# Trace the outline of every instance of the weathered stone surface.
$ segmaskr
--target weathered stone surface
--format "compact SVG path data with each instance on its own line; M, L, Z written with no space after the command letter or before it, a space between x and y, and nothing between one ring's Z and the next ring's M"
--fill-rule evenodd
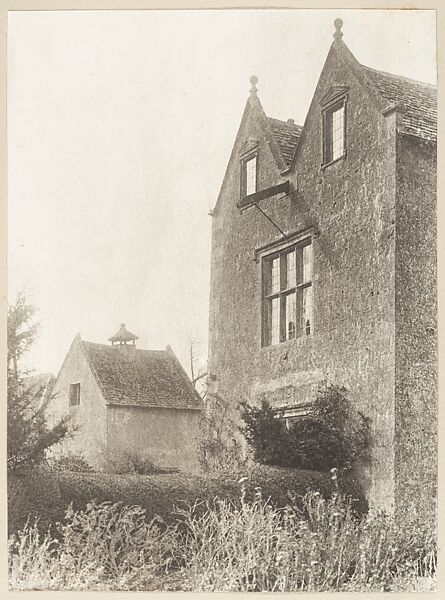
M347 386L357 407L372 419L373 453L369 493L371 505L391 511L428 480L422 499L425 504L434 487L436 423L435 278L435 161L429 144L398 133L399 116L395 110L384 111L387 105L364 77L361 68L342 43L332 47L320 77L299 143L294 165L289 172L280 173L269 132L264 124L264 114L256 96L248 101L213 217L209 336L209 370L214 380L213 388L231 403L246 399L254 403L267 396L276 406L308 402L321 379ZM290 180L295 192L291 198L261 200L261 208L287 233L313 229L313 329L311 335L261 348L261 264L254 261L254 250L280 238L280 233L253 207L241 213L235 208L240 196L240 150L248 137L259 140L258 190ZM347 87L346 128L346 156L322 169L322 118L320 101L333 86ZM409 474L418 460L424 474L414 478ZM424 424L419 430L420 413Z
M109 406L107 411L108 453L110 460L117 463L124 462L127 453L152 461L155 465L170 468L175 468L188 472L199 472L198 452L200 411L156 409L146 409L138 407L127 407Z
M424 507L433 507L437 492L437 368L437 280L436 219L436 147L411 137L401 136L398 140L397 165L395 305L396 348L395 377L395 482L399 511L421 511L429 521L435 518L434 511L424 511Z
M107 460L106 450L107 430L107 408L101 392L91 370L81 346L80 338L76 337L66 357L54 386L51 401L47 408L48 420L55 422L67 414L71 416L70 426L77 429L75 436L65 438L62 442L53 447L52 452L56 454L66 454L70 453L83 455L89 464L96 468L103 468ZM70 383L81 382L81 403L77 406L69 406L69 395Z

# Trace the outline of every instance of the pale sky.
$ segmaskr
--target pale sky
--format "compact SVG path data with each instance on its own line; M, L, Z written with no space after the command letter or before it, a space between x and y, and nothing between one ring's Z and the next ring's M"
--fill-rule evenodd
M125 322L129 330L139 336L138 347L156 349L171 345L187 369L188 337L199 339L201 361L206 359L211 218L207 213L214 206L248 95L250 74L259 76L259 97L268 116L303 122L332 40L334 18L344 19L343 39L360 63L435 84L435 15L434 11L319 10L189 11L98 11L10 12L8 18L8 255L9 299L13 300L18 290L26 290L39 310L41 335L28 357L28 366L56 374L77 331L83 339L103 343Z

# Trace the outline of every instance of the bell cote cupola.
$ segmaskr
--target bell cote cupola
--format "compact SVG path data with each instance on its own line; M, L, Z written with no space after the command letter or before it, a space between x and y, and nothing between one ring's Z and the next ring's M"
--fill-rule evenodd
M120 327L119 331L109 338L108 339L113 346L124 347L131 346L135 347L135 341L139 337L135 335L127 330L123 322Z

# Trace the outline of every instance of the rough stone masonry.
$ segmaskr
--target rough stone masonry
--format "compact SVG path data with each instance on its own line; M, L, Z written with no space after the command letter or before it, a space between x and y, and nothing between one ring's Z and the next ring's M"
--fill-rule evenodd
M357 407L371 418L373 440L371 472L363 473L371 506L401 513L412 509L430 518L435 514L437 463L436 188L436 87L364 67L356 60L342 40L341 21L336 20L336 32L303 127L267 117L258 98L256 77L251 79L252 86L213 215L209 337L209 367L214 390L229 402L270 400L275 407L290 410L310 402L321 379L347 387ZM288 245L302 243L312 246L312 303L310 327L295 334L291 320L267 304L265 268ZM245 177L251 177L258 192L289 181L289 192L266 197L241 211L237 206L245 195ZM337 134L343 146L341 157L327 161L326 148ZM342 132L328 121L339 107L343 107ZM266 329L280 326L279 343L268 343ZM249 158L255 157L255 173L245 171Z

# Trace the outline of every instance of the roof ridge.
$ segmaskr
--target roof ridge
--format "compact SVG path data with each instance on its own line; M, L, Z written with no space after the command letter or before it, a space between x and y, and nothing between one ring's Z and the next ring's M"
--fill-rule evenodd
M273 117L267 116L268 119L289 127L294 127L302 130L303 126L296 123L295 122L291 123L290 123L287 121Z
M361 67L369 71L387 76L394 78L400 79L407 82L432 89L433 90L437 90L437 85L407 77L407 76L402 75L385 71L378 69L373 68L363 64L361 64Z
M86 340L80 340L82 344L86 344L105 349L113 350L118 350L119 346L112 346L107 344L103 344L98 342L93 342ZM150 353L167 354L166 350L157 349L157 350L141 348L134 347L134 349L132 345L132 350L139 352Z

